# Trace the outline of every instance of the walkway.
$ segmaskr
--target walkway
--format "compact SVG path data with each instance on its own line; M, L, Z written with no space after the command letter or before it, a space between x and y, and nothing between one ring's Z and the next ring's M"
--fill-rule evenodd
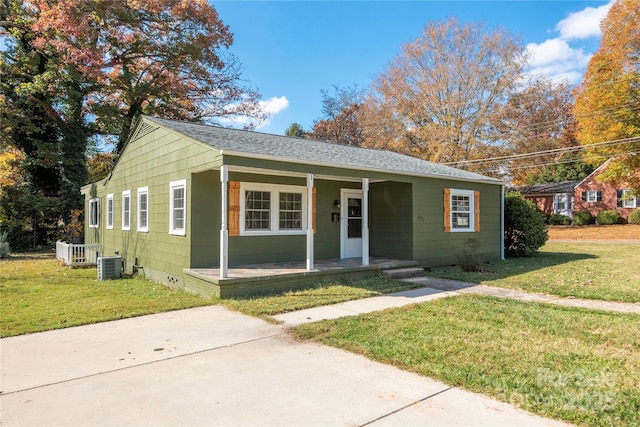
M1 425L6 426L111 426L115 425L138 426L339 426L390 425L423 426L470 425L499 426L559 426L563 423L533 415L507 404L341 350L311 342L297 342L286 333L283 327L235 312L218 305L178 311L1 339Z
M554 304L571 307L579 307L597 310L605 310L628 313L640 314L640 303L624 303L561 297L544 294L513 290L431 277L418 277L414 278L400 279L403 281L422 285L422 288L375 297L358 300L277 315L273 317L287 326L294 326L304 323L366 313L405 305L425 302L441 298L464 294L476 294L534 302Z

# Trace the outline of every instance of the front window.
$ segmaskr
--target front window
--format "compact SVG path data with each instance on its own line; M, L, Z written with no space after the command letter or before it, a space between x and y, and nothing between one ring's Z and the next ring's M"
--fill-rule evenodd
M113 229L114 225L114 198L113 194L108 194L106 200L107 204L106 209L106 228L109 229Z
M450 217L451 231L454 232L475 231L474 216L474 191L468 190L461 190L451 189L450 196Z
M99 198L94 198L89 201L89 228L99 228Z
M130 189L122 192L122 230L130 230L131 206L131 194Z
M306 187L296 186L254 183L241 183L240 234L247 235L292 234L302 234L306 230L307 202Z
M293 193L281 192L279 195L280 202L279 211L279 229L296 230L302 230L302 193Z
M628 194L631 193L631 190L622 190L622 207L625 208L635 208L636 206L636 198Z
M557 194L554 196L555 204L554 213L560 213L565 212L571 209L572 199L570 195L566 194Z
M271 230L271 193L264 191L247 191L245 194L245 230Z
M596 202L601 201L601 192L599 191L594 190L590 190L586 192L586 201L589 202Z
M137 205L137 230L141 232L148 232L148 206L149 202L148 197L148 187L144 187L137 190L137 198L138 196Z
M181 180L179 181L174 181L170 183L170 234L181 235L186 235L186 199L187 194L186 187L186 180Z

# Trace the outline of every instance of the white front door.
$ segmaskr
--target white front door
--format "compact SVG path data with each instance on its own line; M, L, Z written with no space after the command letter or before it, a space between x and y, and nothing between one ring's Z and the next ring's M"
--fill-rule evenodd
M362 257L362 237L363 191L359 190L341 189L341 258L349 258Z

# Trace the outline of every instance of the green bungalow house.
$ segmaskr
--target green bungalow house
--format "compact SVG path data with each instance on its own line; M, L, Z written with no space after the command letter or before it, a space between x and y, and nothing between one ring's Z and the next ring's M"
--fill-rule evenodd
M503 258L503 185L499 180L391 152L157 118L141 117L108 177L83 188L86 216L85 243L101 243L103 257L121 254L125 271L136 271L157 282L207 295L231 296L240 294L270 292L349 275L373 274L382 269L407 266L425 267L458 263L455 253L471 237L482 243L478 254L488 261Z

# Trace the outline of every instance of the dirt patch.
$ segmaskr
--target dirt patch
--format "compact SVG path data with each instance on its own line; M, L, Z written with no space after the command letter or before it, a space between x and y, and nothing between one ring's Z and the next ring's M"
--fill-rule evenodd
M616 225L609 225L603 226L599 225L577 226L548 226L549 240L590 240L613 241L640 241L640 225L632 224Z

